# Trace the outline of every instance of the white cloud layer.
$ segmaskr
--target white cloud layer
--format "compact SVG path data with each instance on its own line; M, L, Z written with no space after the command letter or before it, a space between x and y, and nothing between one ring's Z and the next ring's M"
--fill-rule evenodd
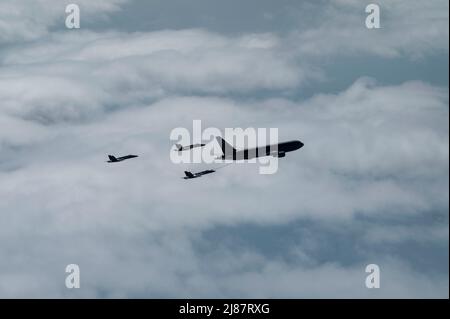
M237 225L241 223L282 224L302 218L329 220L351 219L355 214L376 215L382 214L414 216L423 211L445 211L448 207L448 92L416 82L390 87L377 86L363 78L347 90L336 95L318 96L298 104L287 100L269 100L260 105L243 104L226 99L181 97L165 99L143 108L133 108L108 115L100 121L81 125L38 126L27 134L19 126L3 138L8 146L3 152L21 167L1 172L0 192L7 200L0 203L2 213L1 232L5 249L2 258L4 282L14 281L3 288L2 295L15 296L7 287L20 285L24 264L48 268L32 275L38 281L50 281L48 296L59 296L65 292L53 278L57 265L76 261L90 271L87 296L102 296L98 289L108 291L107 296L141 295L160 296L204 296L210 293L214 296L234 295L252 296L251 291L259 291L260 296L316 296L309 276L337 272L341 279L322 291L325 296L334 296L342 287L344 296L358 296L359 288L353 290L351 282L360 280L359 266L351 270L335 265L324 265L314 270L268 262L264 257L249 265L251 273L212 273L218 280L210 285L197 264L203 260L193 252L191 236L219 225ZM283 138L301 138L306 147L282 160L278 174L272 176L262 176L248 166L231 166L214 175L188 184L179 177L183 170L169 162L169 132L175 126L190 126L199 117L206 124L220 127L258 123L279 127ZM395 280L384 296L431 296L442 293L442 284L428 282L421 275L413 281L408 274ZM124 165L110 166L104 163L105 153L138 153L141 157ZM24 286L17 295L37 296L43 291L41 286ZM129 269L128 260L135 268L136 278L126 271L121 275L120 266ZM283 284L291 281L290 275L302 282L302 288ZM229 287L233 281L248 282L248 291L241 286ZM42 244L30 242L27 238L42 238ZM405 288L417 284L417 295ZM181 257L184 267L165 265L178 263ZM155 284L155 274L165 273ZM378 230L374 229L369 238L376 238ZM263 281L268 288L255 289ZM183 287L178 282L178 276L183 276ZM20 146L20 159L14 158ZM112 268L102 275L100 269ZM20 242L23 249L13 249ZM101 257L94 257L99 251L103 252ZM402 273L401 267L391 270Z
M95 32L87 30L72 32L50 32L59 14L57 9L46 10L48 2L44 0L31 9L23 2L0 3L0 42L7 43L0 50L0 297L402 297L448 297L448 273L421 272L410 258L378 251L380 243L392 246L413 242L431 246L437 251L448 246L449 160L448 89L416 80L388 86L364 75L343 91L327 94L318 92L308 99L295 99L295 93L327 75L318 66L324 57L371 53L383 57L425 58L439 51L448 51L448 15L436 10L449 5L435 2L421 6L416 2L382 3L394 32L380 32L369 40L365 30L355 31L350 27L359 21L357 1L336 1L324 10L325 23L313 28L299 28L286 35L271 33L228 35L197 29L128 33L120 31ZM170 163L170 131L176 127L191 128L193 119L201 119L204 127L279 127L280 140L301 139L305 147L281 160L278 173L271 176L258 175L255 166L234 164L209 176L190 181L181 180L183 168ZM273 259L257 250L206 240L207 233L222 227L293 225L298 220L324 225L325 232L299 244L294 236L287 246L290 255ZM345 224L368 251L349 246L349 260L328 253L322 239L339 239L332 229ZM365 264L378 262L383 270L383 289L375 292L364 288ZM82 271L82 289L71 293L64 286L64 269L68 263L78 263ZM93 15L118 10L122 1L82 2ZM138 153L141 157L115 165L105 164L106 154ZM354 225L359 217L378 221L363 231ZM422 16L399 14L415 8L422 10ZM36 16L41 27L28 27ZM396 219L396 224L382 223L389 218ZM400 38L411 28L411 37Z
M65 9L67 5L75 3L79 6L84 18L89 19L102 19L106 18L106 14L119 10L121 4L125 4L126 0L98 0L94 1L84 0L71 1L67 0L60 1L48 0L2 0L0 3L0 45L3 43L13 43L23 41L35 40L45 36L49 33L49 29L57 25L64 26L66 16Z
M365 7L368 3L350 0L336 0L324 6L320 3L316 3L316 8L313 12L320 12L320 19L308 20L314 26L293 32L292 42L302 54L310 54L314 56L343 55L358 55L363 54L371 56L380 56L389 58L405 56L412 58L424 57L425 55L443 52L448 52L449 42L449 5L448 1L443 0L423 2L419 0L409 1L376 1L380 9L380 29L367 29L365 23L366 15Z

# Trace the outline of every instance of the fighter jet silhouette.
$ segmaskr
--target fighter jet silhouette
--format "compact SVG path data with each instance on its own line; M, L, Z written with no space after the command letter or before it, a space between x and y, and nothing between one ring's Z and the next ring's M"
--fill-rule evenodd
M176 148L176 151L180 152L183 151L193 149L191 148L202 147L206 145L204 144L194 144L186 146L182 146L181 144L175 144Z
M192 172L186 171L184 172L186 176L182 178L185 179L190 179L200 177L207 174L213 173L216 171L214 170L205 170L200 172L194 173L190 173Z
M109 159L108 163L111 163L123 161L129 159L139 157L136 155L129 155L121 157L116 158L116 157L112 155L108 155Z

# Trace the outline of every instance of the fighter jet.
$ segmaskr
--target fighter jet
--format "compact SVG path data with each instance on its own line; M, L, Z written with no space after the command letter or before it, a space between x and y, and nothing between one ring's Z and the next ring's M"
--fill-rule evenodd
M186 146L182 146L181 144L175 144L176 148L176 151L180 152L183 151L193 149L191 148L202 147L206 145L204 144L194 144Z
M129 155L121 157L116 158L116 157L112 155L108 155L109 159L108 163L118 162L123 161L129 159L139 157L136 155Z
M301 142L297 140L283 142L278 144L270 145L254 148L239 150L237 150L223 139L220 137L215 137L222 150L223 154L219 159L226 160L245 160L259 157L270 156L278 157L280 158L285 157L286 153L297 150L305 145Z
M184 172L186 176L182 178L185 179L190 179L200 177L203 175L210 174L215 172L215 170L205 170L200 172L194 173L190 173L192 172L186 171Z

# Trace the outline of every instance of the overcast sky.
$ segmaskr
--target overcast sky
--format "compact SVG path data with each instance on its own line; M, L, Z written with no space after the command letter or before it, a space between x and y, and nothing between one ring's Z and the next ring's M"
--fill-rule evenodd
M448 105L449 1L380 1L381 29L365 28L365 7L370 1L344 0L323 1L265 0L228 1L136 0L1 0L0 5L0 297L86 297L193 298L197 297L348 298L449 298L449 110ZM205 127L277 127L280 140L300 139L306 146L280 160L276 175L260 175L255 164L234 164L210 175L188 181L181 179L185 168L170 162L170 131L177 127L192 128L192 121L200 119ZM74 1L81 8L81 29L65 28L65 6ZM65 266L74 263L81 267L81 289L65 288ZM365 288L365 266L374 263L381 269L381 289ZM139 154L139 158L112 165L105 163L108 154Z

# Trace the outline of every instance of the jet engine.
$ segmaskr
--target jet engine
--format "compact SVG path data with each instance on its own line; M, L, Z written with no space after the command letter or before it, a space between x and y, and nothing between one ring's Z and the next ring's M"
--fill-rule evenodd
M275 157L282 158L286 156L286 153L284 151L280 151L272 155Z

